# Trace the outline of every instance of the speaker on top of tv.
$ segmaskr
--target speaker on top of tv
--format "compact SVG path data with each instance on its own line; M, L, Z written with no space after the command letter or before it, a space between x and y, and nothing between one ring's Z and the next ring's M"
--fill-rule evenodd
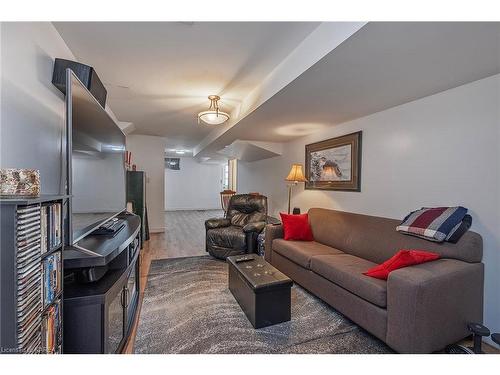
M52 82L60 91L66 94L66 69L69 68L73 71L78 78L92 94L104 109L106 101L107 91L98 76L93 67L73 61L64 59L56 58L55 61Z

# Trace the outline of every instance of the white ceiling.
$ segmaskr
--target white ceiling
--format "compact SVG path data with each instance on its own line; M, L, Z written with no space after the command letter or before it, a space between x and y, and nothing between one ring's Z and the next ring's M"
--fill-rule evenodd
M236 108L249 92L256 86L320 24L318 23L292 22L255 22L249 23L194 22L54 22L55 27L78 60L94 67L108 90L108 104L120 121L132 122L135 127L134 133L167 137L167 148L190 149L197 145L213 128L198 124L196 118L197 113L208 108L209 102L207 98L208 94L219 94L222 98L220 102L222 110L229 112Z
M197 124L196 114L208 107L208 94L221 94L222 109L229 112L238 107L248 94L306 38L320 29L316 23L54 23L79 61L94 66L107 88L110 107L120 120L134 122L135 133L166 136L167 148L190 149L197 145L197 157L217 156L217 151L239 139L252 141L285 142L340 123L364 116L492 75L500 73L500 23L368 23L304 72L269 99L225 131Z
M500 23L369 23L246 117L199 152L198 156L209 155L238 139L274 142L286 142L336 124L364 116L489 76L500 73Z

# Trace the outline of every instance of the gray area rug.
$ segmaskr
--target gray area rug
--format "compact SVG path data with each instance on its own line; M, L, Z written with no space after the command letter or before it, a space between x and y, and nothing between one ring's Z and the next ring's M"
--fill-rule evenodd
M291 321L260 329L254 329L227 287L228 270L227 263L204 256L196 257L156 260L152 262L140 316L135 345L135 353L317 353L391 353L390 348L296 284L292 289L292 317Z

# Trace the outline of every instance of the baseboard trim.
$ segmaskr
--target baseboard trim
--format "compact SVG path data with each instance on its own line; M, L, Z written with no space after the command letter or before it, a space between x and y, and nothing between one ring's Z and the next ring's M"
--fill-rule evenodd
M165 232L166 228L165 227L161 227L159 228L149 228L149 233L161 233Z

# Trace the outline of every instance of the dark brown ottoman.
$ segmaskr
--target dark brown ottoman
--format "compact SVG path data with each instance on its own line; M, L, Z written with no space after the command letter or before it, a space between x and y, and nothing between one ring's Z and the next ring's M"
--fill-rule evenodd
M227 258L229 269L229 288L235 298L250 321L255 328L260 328L291 320L291 287L293 284L292 280L268 263L261 257L256 254L244 254L246 255L232 256Z

